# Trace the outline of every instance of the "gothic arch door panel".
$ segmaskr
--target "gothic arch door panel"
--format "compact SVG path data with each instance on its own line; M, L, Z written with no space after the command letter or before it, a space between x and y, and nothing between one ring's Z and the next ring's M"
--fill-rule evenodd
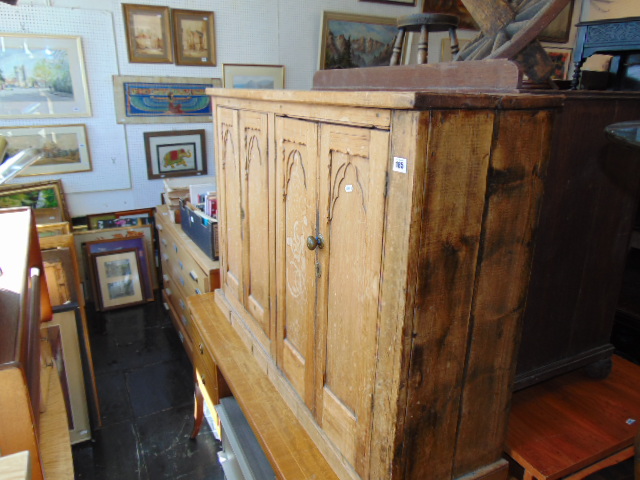
M241 111L239 117L240 131L241 171L243 227L243 266L244 305L253 320L250 328L268 352L271 333L269 300L270 296L270 257L267 253L270 249L269 221L270 217L269 204L269 184L270 174L268 132L268 117L264 113Z
M316 266L317 252L307 247L307 238L316 236L317 224L317 127L315 123L285 118L276 118L277 153L276 168L277 183L276 194L276 276L278 305L276 318L277 330L277 363L296 391L313 412L314 384L314 347L316 288Z
M368 478L368 453L370 442L372 400L378 340L377 334L378 302L381 279L381 257L382 253L386 174L389 134L385 131L322 124L320 134L319 189L319 218L320 232L325 238L325 248L318 252L321 274L318 283L318 324L316 360L317 395L316 412L318 422L337 447L363 478Z
M227 204L222 206L219 210L223 216L220 220L222 228L226 229L226 235L219 235L227 241L221 247L226 250L226 255L221 255L222 262L221 269L221 280L225 288L226 293L234 296L238 301L242 302L242 280L243 276L242 263L242 207L241 166L238 136L238 111L218 107L217 112L219 121L218 136L218 151L220 155L220 162L218 187L221 191L219 196Z

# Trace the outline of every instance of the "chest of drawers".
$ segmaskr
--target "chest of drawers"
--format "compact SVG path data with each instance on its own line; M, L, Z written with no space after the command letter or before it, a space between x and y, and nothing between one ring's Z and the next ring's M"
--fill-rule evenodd
M173 223L173 218L167 206L158 206L156 220L160 252L160 258L162 273L162 294L165 307L168 311L189 356L193 361L193 328L190 315L186 301L189 296L207 293L219 287L219 262L211 260L183 231L179 224Z

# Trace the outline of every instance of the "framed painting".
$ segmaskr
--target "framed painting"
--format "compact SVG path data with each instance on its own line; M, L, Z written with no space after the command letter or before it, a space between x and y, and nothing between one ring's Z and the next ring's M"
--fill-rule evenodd
M392 53L394 40L398 32L396 18L379 17L348 14L324 11L323 15L321 32L319 62L319 69L354 68L389 65Z
M18 176L50 175L83 172L92 170L89 148L87 140L85 125L80 124L74 125L48 125L33 127L0 127L0 135L7 140L7 153L10 158L25 149L33 147L42 150L43 157L19 173Z
M538 37L538 40L547 42L558 43L567 43L569 39L573 10L574 0L570 0L569 4L565 7L551 23L542 31Z
M196 66L216 66L214 19L214 12L172 9L173 32L175 47L175 62L177 65Z
M284 89L284 66L280 65L237 64L223 64L223 79L225 88L264 89Z
M424 0L422 13L433 13L448 14L457 16L459 20L459 29L479 30L479 27L461 0Z
M416 0L360 0L358 1L365 2L379 3L388 4L400 5L411 6L415 6L416 4Z
M571 62L572 54L572 48L545 48L546 51L553 63L554 69L550 77L555 80L567 80L568 76L569 66Z
M113 76L116 123L126 124L139 123L149 124L154 123L207 123L212 121L211 99L205 92L205 88L222 87L222 79L212 78L121 76Z
M99 310L106 310L136 305L145 302L140 274L140 268L137 250L133 248L114 252L91 253L91 259L95 274L94 278Z
M173 63L173 47L170 23L170 11L168 7L160 6L129 4L122 4L126 32L129 62L134 63Z
M207 173L205 135L205 130L177 131L145 132L144 137L148 174L148 179L158 179L170 177L203 175Z
M91 116L91 110L83 56L81 38L77 36L54 36L0 33L2 52L0 56L0 118L8 118L85 117Z
M0 186L0 208L25 206L33 208L37 225L66 222L71 222L70 217L66 206L62 189L62 184L60 180L47 181L21 184L13 184Z

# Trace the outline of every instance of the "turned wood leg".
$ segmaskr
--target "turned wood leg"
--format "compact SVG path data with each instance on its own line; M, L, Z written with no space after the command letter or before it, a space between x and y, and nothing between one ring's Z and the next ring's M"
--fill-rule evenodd
M421 29L420 34L419 42L417 52L417 64L424 64L428 62L428 30L426 25L422 25Z
M457 33L455 28L451 28L450 30L449 28L449 34L450 38L451 48L452 59L456 60L455 59L459 51L459 45L457 37Z
M396 37L393 48L392 53L390 64L392 66L400 64L403 44L404 36L405 32L404 28L400 28Z
M584 59L574 63L574 70L572 78L571 87L572 90L576 90L578 88L579 84L581 67L584 62Z
M195 439L199 432L204 418L204 398L196 377L194 384L194 426L190 436L191 439Z

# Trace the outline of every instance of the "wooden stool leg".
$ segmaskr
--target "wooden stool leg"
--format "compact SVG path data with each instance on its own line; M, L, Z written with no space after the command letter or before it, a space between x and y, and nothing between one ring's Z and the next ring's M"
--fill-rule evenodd
M459 47L456 30L455 28L451 28L449 31L450 40L451 46L451 51L452 57L455 61L455 58L459 51Z
M427 63L428 59L428 29L426 25L422 25L420 33L420 37L418 46L417 61L418 64L422 64Z
M194 426L190 436L191 439L195 439L199 432L204 418L204 398L199 386L196 377L195 382L194 397Z
M396 37L392 52L392 55L390 63L391 66L398 65L400 64L403 44L404 39L405 29L404 28L400 28Z

